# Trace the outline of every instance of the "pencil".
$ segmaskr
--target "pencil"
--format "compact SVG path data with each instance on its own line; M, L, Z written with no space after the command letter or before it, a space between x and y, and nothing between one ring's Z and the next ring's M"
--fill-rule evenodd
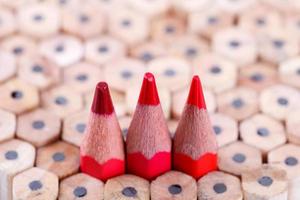
M253 115L259 111L258 100L258 93L253 89L241 86L228 91L226 91L218 95L217 98L218 112L226 114L238 121L240 121L249 117Z
M261 166L263 161L261 152L259 149L239 141L237 141L220 148L218 151L218 166L220 170L224 171L237 176L241 176L242 173L259 167Z
M87 125L85 135L82 141L80 155L81 153L81 171L104 181L118 175L124 174L125 170L124 151L124 144L121 129L116 116L109 91L107 83L103 82L99 82L96 87L90 115Z
M276 119L281 120L285 120L291 111L298 109L300 109L300 103L299 105L300 98L300 94L298 90L297 89L290 86L285 85L281 84L277 84L263 90L260 96L259 102L261 104L259 105L262 112Z
M104 199L107 200L131 200L135 199L148 200L150 199L150 195L149 182L146 180L140 177L128 174L116 177L109 179L105 185L104 192Z
M203 177L198 181L198 199L201 200L241 200L243 199L243 195L239 178L236 177L222 172L216 171L217 172L213 172L209 173Z
M56 200L58 195L58 188L59 182L58 178L55 174L40 168L34 167L20 173L14 177L13 182L13 199L16 200L39 200L43 199L48 200Z
M59 139L60 135L61 127L61 122L59 118L55 114L40 108L33 111L23 114L18 117L16 134L18 138L22 139L29 142L35 146L35 147L39 147L44 146L55 141Z
M175 133L174 139L173 152L174 150L173 159L173 164L175 169L186 173L192 176L197 179L209 172L217 169L217 157L216 153L217 149L217 144L215 134L214 134L206 108L204 97L200 80L198 76L194 76L192 81L188 98L187 102Z
M127 50L125 44L111 36L107 35L103 35L101 36L95 37L87 39L84 46L85 51L84 55L84 59L94 64L102 66L103 65L117 58L125 57L126 51Z
M0 199L7 200L11 200L12 196L12 185L13 177L17 174L29 168L33 167L36 153L34 147L28 143L17 139L13 139L6 142L1 143L0 148Z
M198 34L209 40L211 40L215 33L228 27L231 27L233 24L235 19L234 16L222 10L221 10L214 6L213 8L201 10L201 12L193 12L189 13L188 18L188 31L192 32L193 33Z
M242 186L244 193L244 199L247 200L288 200L288 184L286 172L283 169L269 165L264 165L257 169L253 169L249 171L242 174Z
M7 110L16 114L20 114L31 110L35 108L39 105L40 98L38 92L36 88L17 78L15 78L6 82L0 86L0 108Z
M104 196L104 186L103 182L95 178L83 173L79 173L64 179L64 180L61 181L60 185L59 194L59 200L82 199L89 200L87 199L99 200L103 200Z
M272 165L277 166L285 170L287 174L288 182L289 180L288 187L288 192L289 200L293 200L300 199L300 193L299 189L300 185L300 166L299 162L300 158L300 147L296 145L292 144L286 144L273 150L268 153L268 163Z
M72 8L63 9L62 11L62 15L61 24L63 31L77 36L83 39L90 38L94 37L101 34L104 30L106 27L106 19L103 13L104 12L99 12L99 8L90 3L84 3L74 9Z
M37 44L35 40L27 36L19 34L16 34L3 39L1 43L1 49L6 52L12 53L15 57L17 61L21 58L29 56L27 57L29 57L33 56L37 54Z
M46 58L52 61L58 66L62 68L68 67L71 65L76 63L80 61L83 56L84 50L81 42L80 39L74 36L65 34L61 34L59 35L55 35L47 38L41 41L39 45L39 52L41 56Z
M28 57L20 58L18 64L19 64L18 73L18 77L22 80L36 87L41 91L48 89L59 82L60 76L60 71L58 67L50 60L38 57L39 56L33 56L29 57L28 55Z
M36 162L36 166L38 167L46 170L52 172L57 175L59 179L62 179L71 175L76 174L79 169L79 149L76 147L70 144L60 141L59 141L52 144L42 147L38 148L37 153Z
M32 36L33 38L40 39L48 37L57 34L60 28L60 18L61 18L59 9L53 5L45 3L43 4L38 4L24 5L20 7L17 13L17 16L18 28L20 32L26 35Z
M272 65L267 63L260 62L258 63L252 64L245 67L240 70L239 78L238 79L238 85L248 87L255 90L259 92L277 83L278 81L278 77L277 70Z
M285 143L287 139L286 138L284 127L280 122L273 118L263 114L256 114L240 123L240 134L241 138L245 143L256 147L261 150L264 155L269 151Z
M154 76L150 73L146 73L143 82L137 106L131 123L129 127L126 141L127 145L127 166L128 172L142 177L151 180L163 173L171 169L171 140L166 121L165 121L159 99Z
M197 185L195 179L194 179L190 176L181 172L175 171L170 171L156 178L151 184L151 199L154 200L170 200L168 199L177 200L196 200L197 198Z

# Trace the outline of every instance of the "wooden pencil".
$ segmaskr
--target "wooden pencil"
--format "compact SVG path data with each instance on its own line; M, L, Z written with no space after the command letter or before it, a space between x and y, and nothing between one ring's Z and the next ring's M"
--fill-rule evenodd
M300 109L300 103L299 105L300 98L300 94L298 90L292 87L285 85L281 84L277 84L275 85L270 87L263 90L260 96L259 103L260 108L262 112L275 118L279 120L285 120L290 112L293 110Z
M218 151L218 165L219 169L228 173L239 176L244 172L261 167L263 160L262 158L262 154L260 150L252 146L251 146L239 141L237 141L220 148Z
M227 28L231 27L234 22L234 16L225 11L221 10L217 7L216 6L212 6L199 12L192 12L188 13L188 29L190 32L195 33L209 40L211 40L214 34L219 31Z
M257 41L260 48L258 49L260 58L264 61L275 64L278 64L283 61L296 56L299 54L299 50L300 50L299 46L297 45L299 41L297 37L292 35L294 33L278 28L277 28L267 32L267 33L260 36Z
M270 87L278 82L278 75L276 70L271 64L265 63L259 62L261 63L255 63L245 67L241 69L240 74L238 80L239 85L251 88L259 92L266 88Z
M222 92L227 91L235 87L237 81L238 69L236 64L230 60L223 57L215 53L205 53L200 56L194 60L193 65L193 73L201 75L203 83L203 86L218 94Z
M83 100L82 98L72 87L64 85L54 87L49 90L43 91L42 96L41 94L42 103L42 107L58 116L59 117L63 119L71 114L75 113L82 109L83 105Z
M197 198L197 186L196 182L194 178L188 175L181 172L175 171L170 171L156 178L151 184L151 199L154 200L166 200L170 199L175 200L196 200Z
M97 66L89 63L87 62L80 62L75 64L64 70L63 77L64 75L64 81L65 85L69 86L75 90L77 92L81 94L85 94L92 91L94 87L97 83L99 80L103 80L103 73L101 69Z
M181 36L177 38L174 42L170 44L167 48L168 53L174 56L183 58L186 60L191 62L199 57L209 51L209 46L206 40L199 38L195 35L191 34L186 34L188 35Z
M184 35L185 28L184 23L184 21L178 17L166 16L166 17L155 19L151 24L150 36L153 40L161 43L167 45L171 43L178 37Z
M300 185L300 166L299 162L300 158L300 147L296 145L292 144L286 144L273 150L268 153L268 163L277 167L279 167L285 170L287 174L288 182L288 199L291 200L295 200L300 198L300 193L299 189Z
M20 173L14 177L13 182L13 199L16 200L39 200L43 199L52 200L56 200L58 196L59 185L59 181L57 176L55 174L40 168L34 167Z
M61 128L61 122L59 118L54 114L46 110L42 109L35 109L37 110L23 114L18 117L17 124L17 129L16 133L17 137L24 140L29 142L35 146L35 147L39 147L44 146L55 141L59 139Z
M91 38L101 34L105 29L107 24L106 21L107 21L106 17L103 12L99 12L98 7L95 7L93 4L89 3L85 3L80 6L77 6L75 10L74 7L70 7L62 10L61 14L62 12L61 26L63 30L64 31L68 33L73 34L79 37L84 39L87 38Z
M0 143L0 155L1 153L0 162L0 199L7 200L11 200L12 198L13 177L17 174L31 167L33 167L36 153L35 152L35 148L30 144L26 142L17 139L13 139L6 142Z
M86 40L84 46L85 51L84 56L85 59L90 62L94 64L102 66L103 65L117 58L120 58L125 57L126 52L127 48L124 43L113 37L108 35L102 35L104 36L99 36L87 39Z
M60 12L57 7L54 6L48 3L49 4L43 4L25 5L19 8L17 15L17 17L18 27L20 32L33 37L34 38L44 38L48 37L57 33L60 27Z
M92 199L103 200L104 198L104 186L103 182L95 178L83 173L79 173L72 176L66 178L61 181L59 190L59 194L58 199L61 200L77 199L84 200Z
M261 150L264 155L266 155L268 151L269 151L285 143L286 141L286 137L284 127L280 122L273 118L263 114L256 114L240 123L240 129L239 127L241 138L245 143L256 147Z
M58 67L50 60L42 58L38 56L32 56L30 57L26 56L28 57L23 57L19 59L19 62L18 77L22 80L36 87L40 90L42 91L47 89L52 86L58 83L60 78L60 71Z
M13 54L18 62L19 59L26 56L26 57L29 56L29 57L33 56L37 54L37 44L35 40L27 36L20 34L15 34L3 39L0 44L1 49L6 52Z
M150 199L150 195L149 182L146 180L140 177L134 175L128 174L116 177L109 179L105 185L104 194L104 199L107 200L113 199L114 200L136 200L140 199L144 200L148 200Z
M80 149L80 163L82 172L86 173L101 180L105 181L110 178L123 174L125 171L125 165L124 144L120 126L118 122L110 95L107 83L103 82L99 82L96 87L90 115L85 134Z
M149 72L153 73L156 77L158 87L161 88L166 88L172 92L176 91L183 88L188 85L189 80L191 71L191 67L189 63L184 59L179 57L173 56L167 56L163 57L159 57L152 60L147 64L147 68Z
M197 179L209 172L217 169L217 144L215 134L214 134L206 108L205 101L200 80L198 76L194 76L192 81L188 98L187 102L175 133L173 145L173 164L175 169L186 173L192 176Z
M269 165L264 165L257 169L253 169L249 171L242 174L242 186L244 194L244 199L247 200L288 200L288 184L286 172L282 169Z
M171 140L166 121L165 121L159 99L154 76L150 73L146 73L143 82L137 106L130 125L128 131L126 142L127 148L127 166L128 172L142 177L151 180L163 173L171 169Z
M114 59L106 64L104 70L104 76L106 77L110 77L110 78L106 80L110 87L118 91L125 93L128 87L132 86L133 85L137 85L142 78L142 75L146 72L146 68L145 64L141 61L137 59L124 57L119 59Z
M39 105L39 101L40 101L38 92L36 88L19 79L15 78L6 82L0 86L0 108L2 108L12 112L16 114L20 114L31 110L35 108Z
M200 179L199 178L198 185L198 199L203 200L222 200L220 199L227 200L242 200L243 198L243 192L242 192L240 180L236 177L222 172L217 171L215 172L211 172L206 175Z
M245 10L245 12L240 14L239 19L238 26L246 30L251 31L257 38L261 36L263 34L267 34L268 32L278 28L283 25L283 21L279 13L273 10L266 6L261 5L257 5L256 7L255 5L255 9L251 9Z
M164 45L158 42L152 41L147 41L143 43L138 45L137 45L130 49L130 55L146 63L147 63L155 58L167 55L167 52Z
M129 46L132 46L137 45L141 43L148 37L149 33L149 28L148 24L149 22L148 18L142 15L139 15L139 13L133 10L128 9L124 7L120 9L116 8L116 12L112 13L109 13L109 19L108 30L111 35L119 39Z
M59 179L62 179L78 172L79 168L79 149L71 144L60 141L54 143L37 149L36 166L38 167L46 170L52 172L57 175Z
M212 42L213 50L218 54L224 56L224 57L229 59L236 63L238 67L243 67L249 64L254 63L257 58L257 47L254 36L249 33L249 32L237 27L233 27L221 30L214 35Z
M83 47L81 42L80 39L74 36L65 34L58 34L60 35L55 35L47 38L41 41L39 45L39 54L44 57L52 61L53 63L62 68L68 67L73 64L77 63L83 56Z
M236 87L236 88L224 92L218 95L217 98L218 111L227 115L228 115L238 121L240 121L249 117L253 115L259 111L258 98L258 93L253 89L246 87Z

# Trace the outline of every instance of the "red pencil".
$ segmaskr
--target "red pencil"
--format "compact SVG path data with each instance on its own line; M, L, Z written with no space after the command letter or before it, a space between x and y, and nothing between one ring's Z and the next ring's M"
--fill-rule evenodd
M143 82L137 106L131 123L129 127L126 141L127 145L127 168L130 173L140 176L149 180L152 180L161 174L170 170L171 168L171 140L166 121L165 121L162 109L160 103L157 90L154 76L150 73L146 73Z
M173 160L174 168L178 170L186 173L192 176L197 179L209 172L217 169L217 145L216 138L211 125L208 113L207 112L204 98L201 84L200 80L198 76L194 76L191 85L187 102L175 133L173 151L174 149Z
M81 147L81 171L104 181L112 177L124 174L125 170L125 163L124 159L125 155L124 150L124 144L121 131L114 109L110 95L107 83L103 82L99 82L96 87L90 115L85 134Z

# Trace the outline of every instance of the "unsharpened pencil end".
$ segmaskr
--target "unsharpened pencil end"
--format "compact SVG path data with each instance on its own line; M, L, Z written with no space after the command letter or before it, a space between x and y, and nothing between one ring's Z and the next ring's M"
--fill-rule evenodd
M94 95L93 103L92 104L91 111L97 114L107 114L107 115L111 114L114 110L113 104L111 98L108 86L106 82L99 82L96 87Z
M156 105L160 104L160 102L157 90L155 79L153 74L148 72L144 75L144 78L138 102L139 104L148 105Z
M192 80L192 82L190 88L189 95L187 100L187 104L196 106L200 109L206 109L206 106L203 92L199 76L195 75Z

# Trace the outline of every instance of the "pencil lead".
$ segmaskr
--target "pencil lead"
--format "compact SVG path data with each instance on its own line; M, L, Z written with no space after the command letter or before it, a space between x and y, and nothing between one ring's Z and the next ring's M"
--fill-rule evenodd
M139 104L150 105L156 105L160 104L160 102L154 77L152 73L148 72L144 75L144 77L138 102Z
M99 82L96 87L94 95L93 103L92 104L91 111L97 114L107 114L107 115L111 114L114 110L113 104L111 98L108 86L106 82Z
M204 96L202 89L201 82L199 76L195 75L192 80L192 81L191 85L187 102L187 104L196 106L200 109L206 109L206 106Z

